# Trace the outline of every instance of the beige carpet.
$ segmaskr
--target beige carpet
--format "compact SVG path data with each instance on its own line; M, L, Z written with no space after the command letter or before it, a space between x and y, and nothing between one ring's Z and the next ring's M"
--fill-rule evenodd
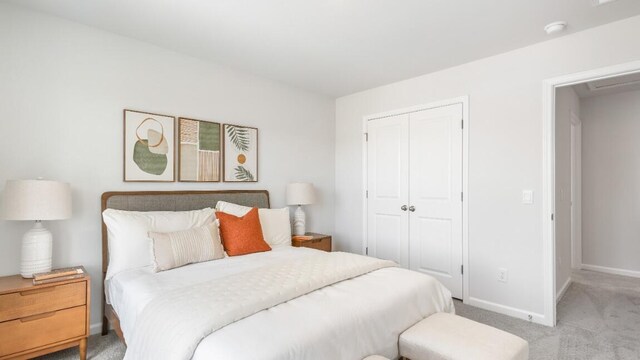
M529 341L530 349L530 359L538 360L609 360L640 360L640 297L611 291L597 287L573 283L558 306L558 325L554 328L530 323L457 303L456 308L459 315L499 328L517 335Z
M120 360L124 358L125 347L119 340L116 334L112 331L107 336L96 335L90 336L88 343L87 359L98 360ZM36 359L59 360L75 360L79 359L78 348L76 347L40 357Z
M576 281L571 286L558 306L558 326L554 328L542 326L469 306L456 301L456 310L459 315L511 332L529 341L530 347L530 359L535 360L623 360L640 359L640 288L638 279L622 278L613 279L609 276L586 272L581 272L574 277ZM88 358L95 360L122 359L125 348L111 332L108 336L90 336L88 348ZM70 349L43 357L40 359L61 360L78 359L77 349Z

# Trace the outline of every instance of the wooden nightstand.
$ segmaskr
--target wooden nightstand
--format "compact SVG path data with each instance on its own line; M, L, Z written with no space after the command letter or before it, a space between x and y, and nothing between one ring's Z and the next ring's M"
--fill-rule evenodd
M31 279L23 279L20 275L0 277L0 360L11 359L27 359L79 345L80 359L86 360L87 339L89 335L90 305L90 278L88 274L82 278L34 286Z
M306 233L305 236L312 236L312 238L308 240L302 240L292 239L292 245L295 247L303 247L312 248L329 252L332 250L332 237L329 235L314 233Z

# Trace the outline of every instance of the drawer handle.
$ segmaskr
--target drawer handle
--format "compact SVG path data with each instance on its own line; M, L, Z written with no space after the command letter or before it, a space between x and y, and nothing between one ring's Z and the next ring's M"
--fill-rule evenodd
M52 311L54 312L51 312L35 315L23 318L20 319L20 321L24 323L41 319L53 316L56 314L56 311Z
M54 291L56 288L56 286L51 286L53 287L48 287L40 289L26 291L20 292L21 297L22 296L26 296L38 294L48 292Z
M310 243L317 243L322 241L324 239L315 239L310 241L312 242Z

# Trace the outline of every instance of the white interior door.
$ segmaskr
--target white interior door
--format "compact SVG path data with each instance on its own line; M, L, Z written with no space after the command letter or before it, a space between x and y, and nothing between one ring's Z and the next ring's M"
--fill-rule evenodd
M445 285L452 293L453 297L462 299L462 263L462 153L463 139L461 123L462 119L462 104L456 104L417 112L409 114L409 142L410 146L409 177L410 233L409 238L410 268L433 276Z
M405 267L409 267L409 223L408 211L402 211L403 206L407 207L408 195L408 164L409 160L408 129L409 115L401 115L368 121L367 164L368 173L367 234L367 240L368 254L375 257L392 260Z

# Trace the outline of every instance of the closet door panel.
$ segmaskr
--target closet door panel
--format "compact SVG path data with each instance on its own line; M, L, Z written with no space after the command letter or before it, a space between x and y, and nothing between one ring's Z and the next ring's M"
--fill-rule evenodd
M461 127L462 111L462 103L411 113L409 124L410 164L409 169L410 197L409 204L414 211L410 211L410 268L436 277L451 291L454 297L462 298L462 276L461 272L462 258L462 131Z
M368 171L367 234L367 245L369 255L398 262L402 266L409 267L408 242L408 211L403 211L402 206L408 204L408 115L395 116L368 121L367 164Z
M449 219L440 219L423 216L416 216L412 224L421 240L415 244L419 247L411 250L418 253L420 259L417 263L419 266L418 270L422 270L434 274L438 274L442 276L451 276L452 260L450 256L442 256L442 254L450 254L452 245L452 221Z

